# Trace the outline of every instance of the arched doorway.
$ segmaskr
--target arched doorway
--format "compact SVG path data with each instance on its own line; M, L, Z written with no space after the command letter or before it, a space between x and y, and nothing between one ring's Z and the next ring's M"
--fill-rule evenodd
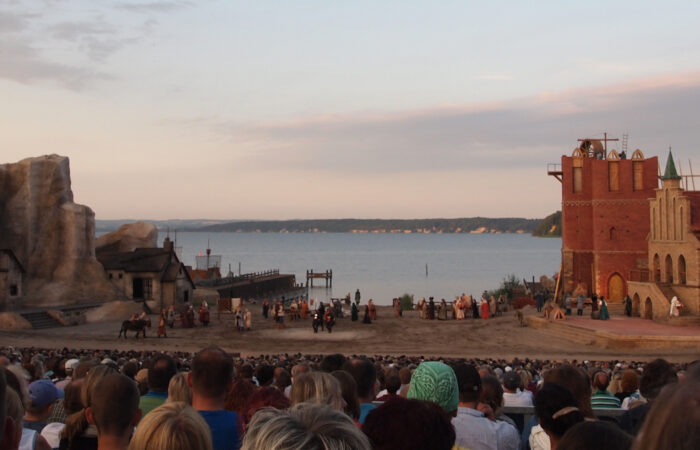
M668 253L665 259L665 282L670 283L668 284L673 284L673 263L672 258Z
M640 315L640 298L639 296L636 292L632 300L632 316L635 317L639 317Z
M653 318L653 308L651 299L648 296L645 301L644 314L644 319L647 319L652 320Z
M683 255L680 255L678 259L679 284L686 284L686 264L685 259Z
M626 286L625 281L619 273L615 273L609 278L608 285L608 301L612 303L620 303L625 296Z
M654 257L653 262L654 282L660 283L661 281L661 267L660 258L658 254L655 254Z

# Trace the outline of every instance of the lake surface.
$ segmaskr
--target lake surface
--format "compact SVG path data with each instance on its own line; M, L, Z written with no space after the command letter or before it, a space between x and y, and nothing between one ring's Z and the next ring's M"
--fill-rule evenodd
M221 270L223 276L231 269L238 275L239 262L242 273L258 272L270 269L279 269L281 273L296 274L297 283L304 283L307 270L321 271L333 270L333 289L315 288L310 291L310 298L326 299L332 297L342 297L349 292L353 296L356 289L360 288L363 303L372 298L379 304L391 304L391 299L406 293L413 294L416 299L432 296L449 300L462 293L480 296L482 291L497 288L505 276L510 274L529 279L545 274L551 277L559 269L561 240L554 238L536 238L528 235L508 234L491 235L451 234L403 234L297 233L283 234L261 233L212 233L178 232L176 245L182 248L181 254L184 264L194 266L196 254L205 254L208 239L213 255L222 255ZM323 286L324 280L315 280L315 284ZM159 246L164 236L161 231L159 235Z

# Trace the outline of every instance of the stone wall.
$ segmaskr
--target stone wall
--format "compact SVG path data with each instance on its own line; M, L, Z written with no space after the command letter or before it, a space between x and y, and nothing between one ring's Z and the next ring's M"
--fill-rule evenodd
M101 264L96 260L94 252L94 213L89 207L73 203L68 157L49 155L23 160L17 163L0 165L0 248L11 248L26 271L24 285L24 299L22 307L36 307L112 300L119 298L117 292L107 279Z

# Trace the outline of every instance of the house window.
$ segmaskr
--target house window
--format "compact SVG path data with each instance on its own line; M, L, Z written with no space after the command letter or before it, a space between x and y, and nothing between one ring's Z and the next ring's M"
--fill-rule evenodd
M609 175L609 191L619 191L619 161L611 161L608 163Z
M582 167L574 167L573 170L573 191L574 193L578 193L582 192Z
M152 279L148 278L134 278L133 281L132 299L152 299Z
M108 277L111 281L113 278L113 274L111 273L109 273Z
M643 161L633 161L633 190L638 191L643 190L644 186L643 185Z
M123 274L121 273L118 274L118 279L122 279L123 278Z
M14 296L13 297L18 295L18 286L16 285L10 285L9 292L10 296Z

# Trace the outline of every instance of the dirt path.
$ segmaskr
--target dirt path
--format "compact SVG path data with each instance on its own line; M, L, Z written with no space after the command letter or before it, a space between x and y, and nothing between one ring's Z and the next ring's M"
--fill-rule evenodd
M495 358L586 359L648 360L660 357L676 362L691 361L697 358L697 350L626 350L604 349L560 339L533 328L520 328L512 312L492 320L438 321L419 320L416 312L407 312L403 318L394 318L390 307L378 307L379 319L371 324L351 322L349 318L339 319L333 333L321 332L314 334L309 319L288 323L284 330L276 329L272 320L262 318L259 305L253 305L253 331L240 333L234 330L232 315L223 315L219 321L214 313L209 327L168 330L169 338L155 338L155 328L149 330L147 339L134 339L131 332L127 340L117 338L121 319L78 326L43 330L0 332L0 344L21 347L119 349L151 349L195 351L209 345L218 345L228 350L246 355L289 353L332 353L378 355L415 355L457 357ZM157 323L157 317L153 316L153 324Z

